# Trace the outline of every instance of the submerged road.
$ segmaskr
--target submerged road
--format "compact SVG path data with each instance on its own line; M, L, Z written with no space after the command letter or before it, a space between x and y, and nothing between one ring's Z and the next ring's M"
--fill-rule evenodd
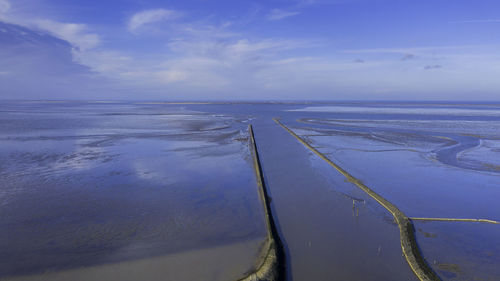
M354 200L338 190L352 186L339 174L301 144L270 118L260 118L253 121L255 138L259 152L265 183L271 198L271 208L281 239L285 246L287 275L287 280L374 280L417 280L401 253L398 226L385 216L370 197L360 194L356 201L367 202L354 210Z

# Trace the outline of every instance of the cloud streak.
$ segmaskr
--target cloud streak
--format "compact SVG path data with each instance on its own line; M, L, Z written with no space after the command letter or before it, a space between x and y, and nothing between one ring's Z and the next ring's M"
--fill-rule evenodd
M289 11L278 9L274 9L268 14L267 18L272 21L282 20L283 19L298 15L300 14L300 12L294 11Z
M147 10L139 12L133 15L130 19L128 23L128 30L133 33L135 33L142 27L148 24L169 20L176 18L180 15L176 12L171 10L161 9L153 9L151 10Z
M449 22L451 23L500 23L500 19L478 19L476 20L468 20L454 21Z
M426 70L428 70L439 69L443 67L444 66L436 64L434 65L428 65L423 68Z

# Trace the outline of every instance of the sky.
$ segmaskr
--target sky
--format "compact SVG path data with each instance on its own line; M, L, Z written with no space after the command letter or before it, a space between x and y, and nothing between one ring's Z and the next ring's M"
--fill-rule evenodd
M153 100L455 100L500 101L500 1L496 0L196 0L100 0L0 0L0 99Z

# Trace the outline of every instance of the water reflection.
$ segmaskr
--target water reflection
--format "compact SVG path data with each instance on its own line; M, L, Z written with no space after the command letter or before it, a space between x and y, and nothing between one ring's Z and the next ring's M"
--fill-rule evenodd
M479 218L499 220L500 208L496 201L500 196L498 185L500 178L498 162L500 133L498 114L500 108L491 105L486 109L476 108L470 109L466 104L455 108L428 109L418 112L416 108L409 110L405 107L376 108L360 107L308 108L296 111L284 118L286 123L298 134L331 159L398 207L409 216L418 217ZM499 277L497 267L500 250L494 245L499 225L483 225L479 223L453 222L418 222L417 236L425 257L444 280L495 280ZM348 191L351 196L356 194Z
M9 125L0 128L0 187L0 205L2 215L0 219L0 277L52 271L153 257L194 249L208 248L254 240L252 247L229 263L243 269L240 274L251 268L258 248L265 236L265 225L248 146L248 137L244 117L216 116L186 110L180 107L139 106L123 105L100 107L94 104L70 104L70 113L67 105L59 107L52 104L16 104L2 107L0 122ZM218 261L213 260L213 270L219 270ZM243 261L246 266L236 265Z

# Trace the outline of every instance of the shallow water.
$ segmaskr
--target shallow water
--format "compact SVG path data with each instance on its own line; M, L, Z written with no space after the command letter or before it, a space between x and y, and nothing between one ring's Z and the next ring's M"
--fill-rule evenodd
M276 220L279 227L281 236L286 246L289 280L372 280L376 281L391 280L417 280L401 254L399 231L397 226L370 197L361 192L322 160L311 153L271 119L255 120L254 130L264 172L265 180L271 196Z
M272 121L276 117L330 158L411 217L443 217L499 219L500 208L496 201L500 196L499 144L500 140L500 106L496 104L362 103L314 104L244 103L176 104L161 103L11 102L0 105L0 212L0 277L42 273L28 278L48 276L53 279L108 274L115 269L124 274L130 269L157 271L150 276L171 276L177 280L233 280L242 276L255 265L266 230L248 144L247 125L253 125L266 185L272 198L271 206L285 250L288 280L330 280L334 277L343 280L416 280L401 253L398 230L391 215L377 203ZM499 226L475 223L429 222L417 221L417 238L426 259L444 280L496 280L499 249L494 245ZM167 267L180 260L201 266L200 270L179 266Z
M211 267L213 272L225 271L228 265L243 269L230 277L241 277L254 266L260 245L265 239L266 229L248 144L246 116L220 116L187 110L178 106L165 107L124 104L36 104L20 103L2 106L0 134L0 213L0 277L58 271L156 257L198 249L215 249L220 246L238 245L246 241L256 241L237 257L226 258L220 253L220 260L205 260L205 267ZM178 277L192 268L178 268Z
M434 270L446 280L500 280L500 243L497 241L500 236L500 228L498 225L460 222L455 223L443 222L415 222L415 224L418 242L424 254Z
M316 148L372 189L394 204L409 217L464 218L500 220L500 206L496 203L500 195L500 179L498 142L500 138L500 105L481 106L473 105L436 106L423 109L409 105L385 107L370 105L323 107L310 106L293 111L296 115L284 117L284 122ZM500 249L491 245L498 244L494 234L500 230L500 225L484 225L479 223L449 222L417 222L420 232L417 236L425 257L444 280L497 280ZM432 239L423 233L435 233L438 238ZM488 254L483 253L488 244Z

